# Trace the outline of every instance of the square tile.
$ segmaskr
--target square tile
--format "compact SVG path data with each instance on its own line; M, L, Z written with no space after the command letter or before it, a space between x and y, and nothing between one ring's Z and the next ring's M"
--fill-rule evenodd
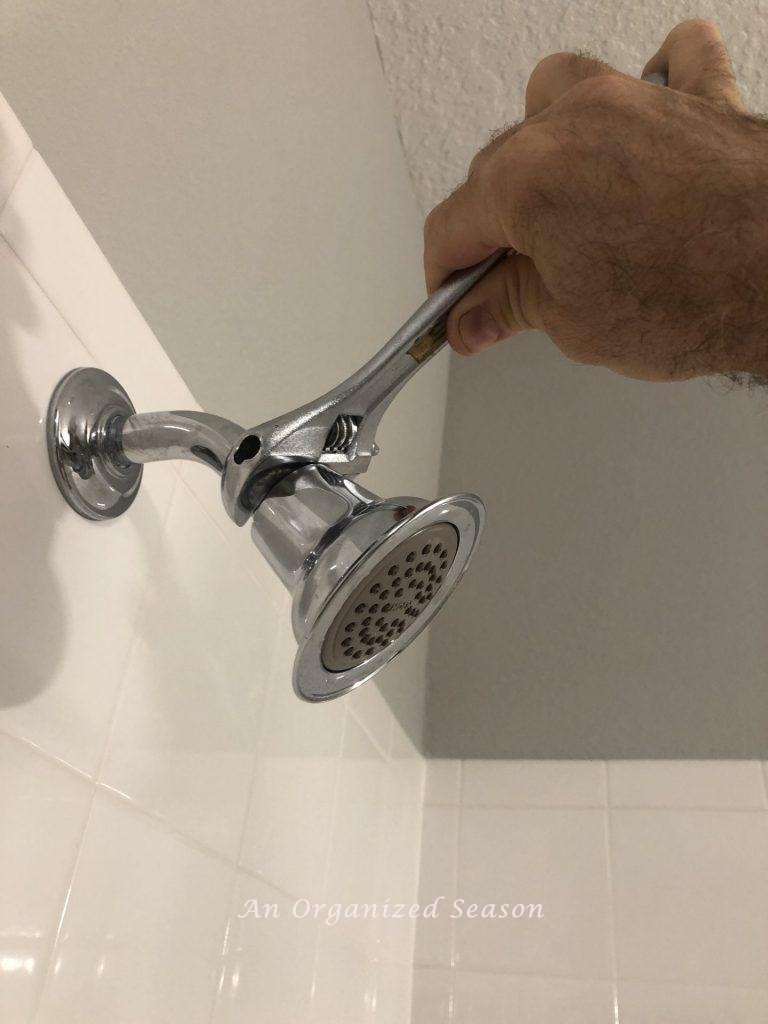
M349 713L346 718L332 829L331 844L324 898L329 902L364 903L375 901L381 897L380 885L383 841L388 827L384 802L387 764L367 734Z
M423 911L428 909L429 917L424 912L417 922L416 931L415 964L429 966L450 966L453 962L453 943L454 921L451 916L453 901L456 897L459 829L459 809L454 807L426 805L423 814L419 900Z
M100 780L167 821L192 838L234 860L238 852L262 722L264 696L272 670L278 614L251 575L243 571L235 555L189 492L181 484L172 505L142 609Z
M717 988L706 986L665 985L620 980L618 988L619 1021L623 1024L722 1024L763 1024L768 1018L768 990L737 988Z
M454 973L451 969L415 966L413 974L413 988L410 1024L451 1024L452 1019Z
M600 761L546 760L468 760L463 763L463 781L462 802L464 806L542 807L553 806L603 806L606 800L605 789L605 765Z
M293 1024L310 1019L316 942L318 925L313 918L294 913L294 900L249 875L239 873L229 923L220 989L216 1001L213 1024L252 1024L256 1021L267 1021L271 1024Z
M45 976L93 792L93 785L69 770L56 764L19 741L0 735L0 903L2 909L0 928L0 955L2 978L0 989L0 1019L7 1022L32 1020L38 994Z
M377 962L375 969L375 987L373 1021L377 1024L407 1024L411 1021L412 1001L412 984L413 968L412 964L385 962Z
M46 412L52 389L70 368L92 362L88 353L24 267L0 239L0 302L4 311L0 355L5 390L0 419L4 443L0 448L0 472L15 484L6 491L0 551L5 577L14 581L14 600L7 603L0 625L6 683L0 707L0 727L88 773L94 773L101 755L144 589L156 563L157 544L177 478L173 473L146 474L142 490L128 514L110 522L90 523L66 506L49 469L44 430Z
M615 1024L613 989L610 982L576 980L546 977L519 977L458 971L454 980L454 1024L507 1024L511 1019L517 1024L562 1024Z
M27 134L4 97L0 94L0 209L5 204L32 150L32 144Z
M376 962L370 944L368 931L360 920L333 926L321 924L319 929L311 1014L309 1020L314 1024L372 1024L375 1020L378 975Z
M768 988L768 816L764 812L672 810L611 810L611 851L619 977L658 982L667 981L693 985L717 985Z
M275 670L263 716L263 728L240 855L242 864L276 886L299 897L321 900L328 856L345 712L344 700L309 704L297 698L292 689L290 667L295 645L289 619L290 613L287 600L277 629Z
M389 755L394 758L418 759L424 768L426 761L420 749L397 715L393 711ZM422 776L419 800L423 804L425 780Z
M370 680L344 697L350 711L368 734L384 757L388 754L391 743L393 720L392 712L375 680Z
M89 352L89 363L95 362L119 379L139 412L189 407L193 397L184 383L39 153L33 152L0 215L0 232Z
M282 607L289 599L289 592L253 544L249 522L240 528L230 519L224 508L221 496L221 478L208 467L191 461L185 461L178 464L179 473L184 483L220 530L226 542L236 552L242 566L256 578L273 603ZM296 645L294 640L289 665L293 659Z
M324 898L330 903L369 903L383 900L382 875L384 839L388 825L384 802L387 765L373 741L351 715L346 714L331 838L331 846Z
M130 1024L140 1021L183 1021L187 1024L209 1024L217 985L234 870L215 857L209 856L109 794L98 792L82 846L59 938L36 1019L41 1024L80 1024L83 1020Z
M386 765L382 803L384 827L380 842L380 876L376 886L381 900L403 905L398 917L381 917L378 922L377 935L377 956L388 963L408 966L409 972L413 965L417 918L405 909L414 907L419 897L423 807L421 796L422 790L423 760L419 757L390 759Z
M426 759L425 789L425 803L433 805L439 805L458 806L461 794L461 786L462 764L461 760L437 759Z
M679 760L628 760L608 762L609 799L612 806L728 808L766 808L766 797L760 761L711 760L707 761Z
M463 809L461 818L457 896L464 901L455 923L456 962L465 970L495 970L513 973L604 979L612 976L610 945L611 926L604 811L592 809Z
M347 713L346 718L323 902L329 905L329 913L319 929L312 1021L344 1024L372 1019L378 982L376 968L381 938L380 921L366 911L363 905L381 905L390 894L382 885L387 819L384 803L387 764L367 734L351 715ZM336 912L341 912L341 920L333 920ZM347 908L356 908L349 917Z

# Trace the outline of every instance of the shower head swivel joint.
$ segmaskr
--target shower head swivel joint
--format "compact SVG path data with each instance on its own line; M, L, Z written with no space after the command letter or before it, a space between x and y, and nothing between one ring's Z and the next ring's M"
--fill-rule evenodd
M181 458L204 463L220 474L223 505L231 519L240 527L251 519L253 540L293 595L293 628L299 647L294 669L294 688L303 699L316 702L342 695L372 676L415 638L438 611L465 570L483 526L484 508L476 495L460 495L430 503L415 497L381 499L349 479L366 471L377 450L374 434L385 410L402 385L445 343L445 320L452 306L507 254L499 250L483 262L450 277L370 361L335 389L294 411L247 430L224 418L192 410L137 414L126 392L112 376L96 368L73 369L59 382L51 398L46 424L50 466L60 491L73 509L89 520L112 519L126 511L139 492L143 463Z

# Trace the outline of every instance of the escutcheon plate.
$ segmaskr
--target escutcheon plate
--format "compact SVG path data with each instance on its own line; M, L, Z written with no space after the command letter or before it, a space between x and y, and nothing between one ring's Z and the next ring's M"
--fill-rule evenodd
M117 425L136 412L123 387L112 376L97 368L78 368L65 375L54 390L48 409L46 428L48 451L51 468L58 487L68 504L79 514L90 521L116 518L129 508L138 492L142 476L142 466L129 463L118 456L112 439Z

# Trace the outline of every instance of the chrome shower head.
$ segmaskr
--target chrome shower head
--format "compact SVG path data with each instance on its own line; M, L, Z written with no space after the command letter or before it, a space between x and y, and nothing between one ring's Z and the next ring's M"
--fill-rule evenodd
M450 277L371 360L339 386L307 405L247 430L218 416L193 411L138 414L119 382L98 368L73 369L56 386L48 409L47 436L50 464L61 493L76 512L92 521L123 515L137 495L145 462L179 459L200 461L220 474L222 501L229 516L240 527L251 520L253 540L293 595L292 624L299 647L294 668L294 690L304 699L316 702L340 696L370 678L405 648L433 618L465 571L484 523L484 507L477 496L465 494L430 502L412 497L381 499L349 479L364 472L378 451L374 431L395 394L445 343L445 318L454 304L506 255L501 250L480 264Z
M415 639L442 606L465 571L484 523L484 506L475 495L458 495L433 502L411 497L383 499L320 465L296 469L273 488L253 515L252 538L293 595L292 626L299 646L294 665L293 683L298 696L313 702L339 697L373 676Z

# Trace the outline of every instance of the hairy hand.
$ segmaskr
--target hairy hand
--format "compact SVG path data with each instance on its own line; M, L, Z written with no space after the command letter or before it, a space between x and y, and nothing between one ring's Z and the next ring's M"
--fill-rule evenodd
M673 30L643 72L667 71L668 89L621 74L599 61L572 54L556 54L540 62L527 83L525 121L499 135L472 160L467 181L430 213L425 225L425 274L430 292L454 269L473 264L501 246L516 250L454 307L448 322L448 340L457 351L469 355L530 327L544 328L558 347L574 361L605 366L632 378L674 381L718 372L768 374L768 128L762 120L744 113L727 54L716 28L708 22L688 21Z

